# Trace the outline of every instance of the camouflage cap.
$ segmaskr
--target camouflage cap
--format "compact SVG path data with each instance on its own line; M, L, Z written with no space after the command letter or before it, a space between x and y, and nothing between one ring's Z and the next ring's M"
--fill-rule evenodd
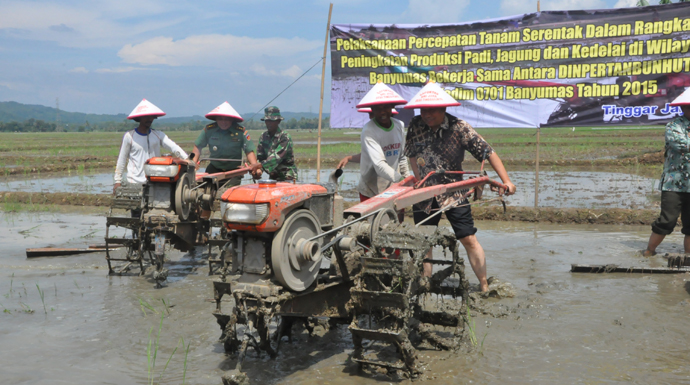
M279 108L276 106L270 106L266 108L265 109L265 114L264 118L261 118L262 121L269 120L273 120L273 121L277 120L280 121L284 119L281 115L280 112Z

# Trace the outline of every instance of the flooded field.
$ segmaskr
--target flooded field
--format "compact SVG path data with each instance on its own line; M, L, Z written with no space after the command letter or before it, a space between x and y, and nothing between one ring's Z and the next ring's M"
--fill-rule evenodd
M514 284L517 294L514 298L485 300L477 306L487 313L473 312L477 335L482 344L477 351L456 353L420 351L427 372L416 383L552 384L557 383L687 383L690 379L690 368L687 364L687 318L690 314L690 284L688 275L607 275L573 274L568 271L571 263L594 264L616 263L622 266L665 266L663 258L645 259L635 253L646 245L649 227L548 225L510 222L478 222L478 236L486 250L489 275ZM105 217L83 214L4 214L0 214L0 305L0 340L6 349L0 350L0 382L16 384L124 384L145 384L153 374L155 383L182 384L186 358L185 384L219 384L222 373L234 367L234 361L227 360L217 339L221 334L213 316L212 290L201 248L191 254L171 253L171 283L159 290L149 278L136 276L108 277L104 254L26 260L24 248L46 246L81 246L102 241ZM250 351L243 367L255 384L377 384L394 382L386 376L357 375L356 367L348 358L353 346L345 326L319 337L296 336L291 344L284 340L277 360L258 358ZM682 249L682 235L676 232L667 238L658 251L670 252ZM153 370L147 363L147 348L158 339L159 348ZM177 345L177 350L163 373L166 362ZM476 278L469 273L470 284L476 286Z
M541 171L540 176L539 207L572 208L604 208L649 209L658 207L660 196L658 189L658 177L643 176L634 173L575 170L571 171ZM108 194L112 192L112 173L73 173L69 175L41 175L32 178L16 177L0 178L0 191L49 192L78 192L92 194ZM506 198L508 206L534 206L534 171L510 171L510 178L518 188L517 194ZM340 180L340 190L346 200L355 201L359 199L356 191L359 180L359 169L357 164L349 164ZM316 168L302 168L298 170L300 181L316 182ZM323 167L320 173L321 182L326 182L332 170L330 167ZM243 184L253 183L251 178L248 174L244 179ZM489 177L499 180L494 172L489 171ZM494 196L490 192L487 197Z

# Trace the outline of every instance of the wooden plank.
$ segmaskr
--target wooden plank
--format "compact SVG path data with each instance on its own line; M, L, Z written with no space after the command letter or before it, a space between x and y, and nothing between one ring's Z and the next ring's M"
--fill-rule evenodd
M571 264L571 272L584 273L626 273L649 274L680 274L690 272L690 268L679 268L657 267L620 267L616 265L585 265Z
M85 249L75 248L27 248L26 251L27 258L44 257L62 256L82 254L100 252L106 251L105 248L101 249L97 248L89 248Z

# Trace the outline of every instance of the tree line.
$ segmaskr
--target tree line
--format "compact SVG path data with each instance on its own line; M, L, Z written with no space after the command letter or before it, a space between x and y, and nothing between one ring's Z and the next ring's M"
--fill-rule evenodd
M87 121L83 124L79 125L71 124L59 124L31 118L23 122L0 122L0 132L122 132L134 129L136 127L136 123L130 120L126 120L119 122L108 122L91 124ZM198 131L203 129L210 121L191 121L189 122L173 124L158 122L154 122L153 128L168 131ZM280 126L283 129L318 129L318 118L302 118L298 120L294 118L288 119L283 121ZM249 130L262 130L266 128L264 121L251 119L240 124ZM329 117L322 119L322 128L330 128Z

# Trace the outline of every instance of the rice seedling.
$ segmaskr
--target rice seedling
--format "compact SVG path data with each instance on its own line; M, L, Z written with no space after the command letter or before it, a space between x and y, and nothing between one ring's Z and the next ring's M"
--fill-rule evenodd
M169 315L170 315L170 311L169 309L171 306L167 303L166 303L165 299L161 298L161 302L163 303L164 309L167 313Z
M469 329L468 334L469 334L470 342L474 348L475 347L477 346L477 339L476 335L475 322L471 316L469 306L466 306L467 310L466 315L463 315L464 320Z
M36 286L39 293L40 297L41 298L44 309L44 313L47 314L47 311L44 298L44 291L40 289L40 287L38 283L36 283Z
M11 311L8 309L4 307L5 306L0 303L0 306L2 306L4 310L3 311L4 313L11 314Z
M157 335L154 341L151 337L153 330L152 326L149 333L149 340L147 348L147 358L148 380L149 384L153 385L156 377L155 372L155 366L159 348L159 344L164 317L164 313L161 313L161 318ZM167 369L172 358L179 347L181 341L184 348L184 342L181 337L167 360L163 369L158 376L158 384L160 384L163 375ZM186 378L186 355L185 358L185 365L184 374Z
M23 309L22 310L26 313L34 313L34 310L29 307L26 303L20 302L20 307L21 305Z
M143 298L139 297L139 301L140 307L145 317L147 316L146 309L149 309L152 313L156 314L160 313L151 305L145 300Z
M185 354L183 370L183 381L182 385L184 385L185 384L187 367L188 357L190 346L191 343L188 343L186 348L185 349ZM183 348L184 346L184 341L181 336L182 344Z

